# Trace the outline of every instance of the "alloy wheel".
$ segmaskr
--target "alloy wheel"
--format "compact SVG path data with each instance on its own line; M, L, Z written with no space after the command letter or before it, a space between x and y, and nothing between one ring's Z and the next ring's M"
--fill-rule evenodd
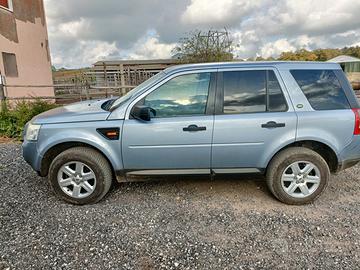
M290 196L296 198L304 198L309 196L315 192L320 185L321 177L320 171L318 167L312 163L308 161L296 161L288 166L283 172L281 178L281 184L284 191Z
M57 177L58 183L62 191L70 197L78 199L85 198L91 195L94 191L96 187L96 178L95 174L91 168L87 165L79 161L72 161L65 164L59 169Z

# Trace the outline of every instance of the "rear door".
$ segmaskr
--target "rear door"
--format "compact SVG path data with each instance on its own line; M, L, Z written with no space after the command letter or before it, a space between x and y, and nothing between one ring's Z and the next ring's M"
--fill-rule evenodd
M218 85L216 103L216 112L214 126L214 132L212 150L212 169L217 173L258 172L265 168L267 163L274 153L283 146L294 141L295 141L297 118L292 106L288 95L276 69L270 68L265 68L261 69L246 69L226 70L218 73Z

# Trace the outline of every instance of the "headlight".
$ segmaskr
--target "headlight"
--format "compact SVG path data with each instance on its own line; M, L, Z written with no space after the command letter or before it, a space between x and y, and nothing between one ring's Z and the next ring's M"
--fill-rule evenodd
M29 123L26 130L26 137L25 137L27 141L35 141L37 140L41 125L37 125Z

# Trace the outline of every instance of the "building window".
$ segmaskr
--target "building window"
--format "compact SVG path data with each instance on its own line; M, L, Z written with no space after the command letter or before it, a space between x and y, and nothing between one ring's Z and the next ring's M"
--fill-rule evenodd
M12 11L13 9L13 7L12 0L0 0L0 7L2 7L8 9Z
M4 67L5 75L5 76L12 77L18 77L18 70L17 66L16 55L11 53L7 53L3 52L2 54Z

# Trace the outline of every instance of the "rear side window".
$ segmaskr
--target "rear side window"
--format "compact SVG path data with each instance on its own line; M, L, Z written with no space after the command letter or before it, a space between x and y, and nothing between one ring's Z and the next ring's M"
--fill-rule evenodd
M226 114L249 113L254 112L266 112L266 71L259 71L236 71L224 72L223 81L224 79L224 107L223 112Z
M327 110L346 109L351 108L345 94L335 74L332 70L291 70L290 72L298 84L308 100L310 104L314 110Z
M223 73L224 87L224 94L223 113L228 114L248 113L265 112L279 112L286 111L288 107L279 83L273 70L252 70L250 71L229 71Z
M287 104L282 91L279 83L275 75L274 71L270 70L268 72L268 83L267 87L268 91L268 111L273 112L279 112L286 111L287 109Z

